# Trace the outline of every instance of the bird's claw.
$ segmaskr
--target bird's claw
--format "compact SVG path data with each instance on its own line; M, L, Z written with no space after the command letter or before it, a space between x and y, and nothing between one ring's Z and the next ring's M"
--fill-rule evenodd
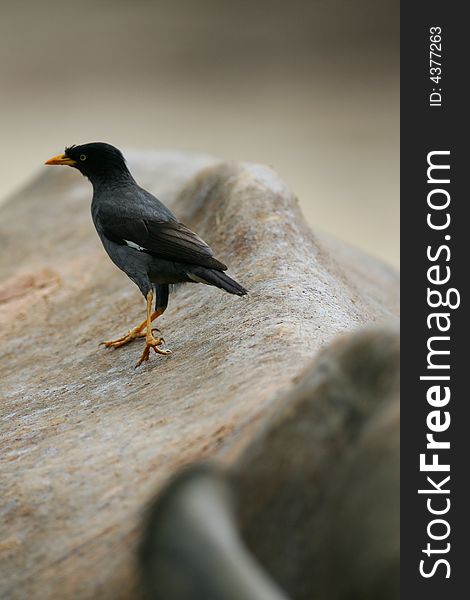
M152 328L151 333L152 331L152 335L156 332L160 334L161 334L161 330L157 328ZM161 343L165 343L165 341L163 337L160 337ZM141 334L142 337L145 337L146 334Z
M102 345L107 348L118 348L128 343L139 336L139 334L131 330L126 334L116 339L107 341L103 341L98 345Z
M100 346L102 345L107 348L118 348L123 346L133 340L137 338L146 337L147 335L146 331L138 331L134 330L129 330L128 333L114 340L104 341L100 342ZM154 333L161 333L158 328L152 328L152 338ZM164 339L160 338L162 341L164 344Z
M152 337L147 337L146 346L139 361L136 363L135 368L139 367L142 363L148 361L150 353L150 350L152 347L156 354L167 355L171 354L171 350L167 349L162 349L158 347L163 343L164 343L164 339L160 337L161 338L155 339L152 334Z

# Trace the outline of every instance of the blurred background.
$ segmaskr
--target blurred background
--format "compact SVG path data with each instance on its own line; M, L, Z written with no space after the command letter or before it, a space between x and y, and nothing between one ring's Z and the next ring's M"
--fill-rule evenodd
M279 172L297 195L308 222L398 266L399 228L399 0L153 0L61 0L0 0L0 201L41 169L43 161L70 144L103 139L121 148L155 148L203 151L227 159L240 159L267 163Z

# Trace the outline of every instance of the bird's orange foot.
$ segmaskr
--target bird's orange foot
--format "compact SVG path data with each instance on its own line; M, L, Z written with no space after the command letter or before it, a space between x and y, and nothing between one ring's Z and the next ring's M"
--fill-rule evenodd
M146 337L146 331L142 331L137 328L131 330L126 334L114 340L106 341L101 342L100 345L103 345L107 348L119 348L133 340L142 337ZM156 328L152 328L152 333L160 331ZM160 339L164 342L163 338Z
M163 338L155 338L152 334L146 336L146 346L143 352L141 357L135 366L136 368L149 359L150 351L152 347L156 354L166 355L171 354L171 350L159 348L160 345L164 342Z

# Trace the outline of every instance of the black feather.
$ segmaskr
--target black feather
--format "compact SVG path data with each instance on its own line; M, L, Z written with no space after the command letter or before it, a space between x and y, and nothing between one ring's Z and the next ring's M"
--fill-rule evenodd
M169 295L169 284L155 284L155 311L160 311L163 313L166 309L168 305Z
M246 294L249 292L245 288L225 273L217 270L200 267L194 267L190 268L189 273L194 275L198 278L209 284L225 290L230 293L241 296Z
M116 243L123 244L129 241L141 247L143 251L158 258L181 263L198 265L219 270L226 270L227 266L215 258L211 249L203 240L184 225L177 221L161 221L128 217L115 214L107 215L105 211L100 211L98 215L105 236Z

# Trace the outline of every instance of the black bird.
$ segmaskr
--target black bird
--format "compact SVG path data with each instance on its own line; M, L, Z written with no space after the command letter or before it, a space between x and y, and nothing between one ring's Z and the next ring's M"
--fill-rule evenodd
M94 224L105 249L111 259L139 288L147 301L147 318L139 325L118 339L104 342L104 346L118 348L138 337L146 337L146 346L136 367L148 360L151 347L156 353L165 355L171 352L160 347L164 340L153 336L152 321L162 314L168 305L169 284L198 282L218 287L232 294L245 295L247 290L224 273L227 266L215 258L212 250L201 238L180 222L172 212L153 195L139 186L128 169L122 153L110 144L98 142L66 147L65 152L50 159L44 164L51 165L66 165L76 168L91 181L93 188L91 211ZM151 311L155 296L155 311Z

